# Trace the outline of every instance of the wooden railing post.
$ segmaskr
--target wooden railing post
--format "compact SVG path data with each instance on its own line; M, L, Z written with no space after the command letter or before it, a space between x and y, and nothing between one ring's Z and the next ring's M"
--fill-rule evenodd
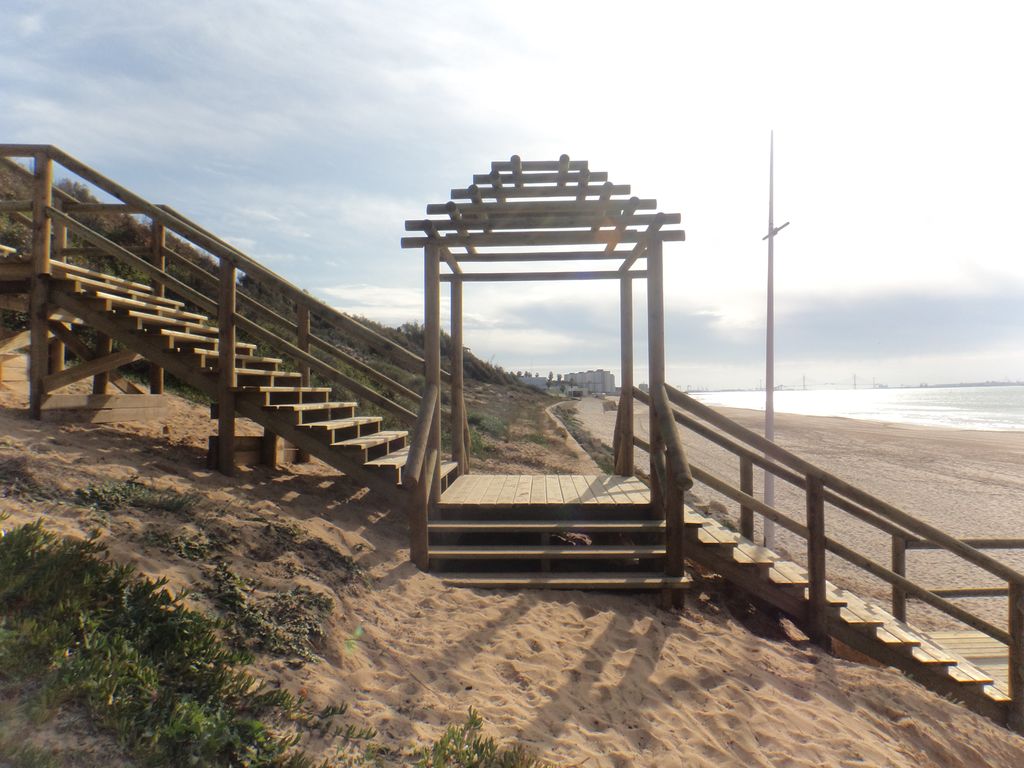
M57 336L53 334L49 340L49 370L51 374L63 371L65 366L66 352L66 344ZM61 222L52 222L52 229L51 260L64 261L64 251L67 246L67 227ZM62 206L62 201L58 198L53 200L53 207L59 210Z
M467 422L464 393L463 310L463 283L458 280L453 280L450 285L451 343L450 357L451 387L451 420L452 458L458 465L458 475L467 474L469 467L469 447L464 427Z
M434 396L433 415L427 426L429 433L426 466L419 483L429 489L429 496L423 500L424 506L414 512L422 517L412 528L426 532L431 508L438 502L440 494L441 446L441 406L440 401L441 381L440 326L440 247L432 244L424 248L425 319L424 324L424 351L426 390L429 396ZM429 567L427 552L422 553L423 564L416 564L424 570ZM423 542L413 542L419 546Z
M891 569L896 575L906 578L906 559L907 543L904 537L893 535L891 549ZM892 608L892 613L895 618L901 621L906 621L906 607L907 601L905 589L893 583L891 592Z
M235 472L235 425L236 347L235 316L237 294L236 267L223 257L220 261L218 299L218 468L222 474L233 476Z
M740 490L749 496L753 496L753 462L748 456L740 456L739 472L740 476ZM740 535L750 541L754 541L754 518L752 508L740 504Z
M306 303L296 302L296 346L304 352L309 352L310 347L311 325L310 308ZM301 378L301 385L305 387L311 386L311 370L308 364L300 362L298 368ZM309 453L300 449L296 456L296 463L307 463L310 458Z
M828 624L826 586L826 543L824 505L824 490L821 478L813 475L806 475L806 524L808 532L807 547L807 561L809 576L808 622L810 638L820 644L827 645L828 634L827 630Z
M1008 585L1009 589L1009 607L1008 628L1010 637L1008 665L1009 693L1011 699L1008 715L1008 726L1019 733L1024 733L1024 585L1019 581L1010 581Z
M49 363L48 332L48 298L51 251L52 221L46 210L52 205L53 164L48 152L39 152L34 157L34 176L32 218L32 246L33 268L29 300L30 345L29 366L30 401L30 416L34 419L41 419L42 403L45 392L44 379L48 372Z
M624 276L620 282L620 338L621 356L620 395L616 422L614 467L616 474L623 476L632 476L634 472L634 430L633 407L633 332L632 277Z
M648 268L647 287L649 383L651 398L649 410L650 459L652 504L659 515L664 515L663 489L657 479L657 466L658 456L662 461L665 445L656 412L655 395L665 382L664 322L663 263L661 242L655 238L648 246L647 264Z
M166 256L165 249L166 233L165 226L157 221L151 221L150 262L159 270L166 271ZM164 368L150 362L149 367L149 386L151 394L163 394L165 382ZM154 295L158 297L164 297L166 293L164 285L154 279L152 287Z
M108 336L97 331L96 336L96 359L112 354L113 349L113 340ZM92 390L93 394L106 394L109 382L109 372L103 372L93 376L93 381Z

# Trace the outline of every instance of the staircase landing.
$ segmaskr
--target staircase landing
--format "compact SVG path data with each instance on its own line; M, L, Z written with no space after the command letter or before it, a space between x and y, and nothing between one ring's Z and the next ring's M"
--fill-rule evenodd
M650 491L640 480L634 477L599 475L485 475L471 474L460 477L441 495L440 509L467 506L490 507L536 506L561 507L567 505L650 505Z

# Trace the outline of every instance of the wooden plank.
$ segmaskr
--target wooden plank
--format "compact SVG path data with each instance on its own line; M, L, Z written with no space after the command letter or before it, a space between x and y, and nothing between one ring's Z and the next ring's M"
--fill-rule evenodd
M531 498L532 484L532 480L531 476L524 475L520 475L515 496L515 504L528 504Z
M140 394L48 394L43 398L42 409L45 411L67 409L105 409L150 408L167 407L168 402L165 396Z
M68 385L74 382L123 366L140 359L141 355L130 350L125 350L95 358L60 372L45 376L43 380L46 391L51 391Z
M1019 733L1024 731L1024 585L1015 581L1009 583L1008 614L1008 624L1010 639L1008 650L1008 682L1011 701L1008 717L1008 725Z
M560 491L564 504L573 504L578 503L579 495L575 487L572 476L562 475L558 475Z
M666 522L658 520L470 520L454 520L452 521L433 521L428 525L431 531L452 532L456 531L473 532L562 532L566 531L583 532L602 532L647 533L663 531Z
M482 505L487 505L492 506L496 504L505 483L506 477L499 475L489 477L486 487L483 491L479 503Z
M572 478L576 493L576 503L583 504L593 503L594 497L590 489L590 481L593 476L573 475Z
M111 423L158 420L166 418L169 414L169 409L165 406L150 408L109 408L94 410L77 409L67 410L48 410L43 412L43 419L49 422L72 423Z
M808 536L807 545L807 556L809 576L808 619L811 638L820 643L827 643L827 637L825 553L825 539L824 490L821 478L808 476L807 481L806 508Z
M658 545L645 545L535 546L521 545L517 546L430 546L429 551L430 558L459 559L548 559L660 558L665 556L665 547Z
M681 215L660 213L650 214L635 214L629 206L622 212L601 212L583 213L579 212L528 214L516 216L492 216L488 214L485 219L463 214L457 219L436 219L406 220L404 230L415 232L457 233L471 235L467 229L493 231L520 230L562 229L588 227L616 228L623 232L629 226L644 227L649 234L651 225L669 225L681 223ZM621 256L626 259L635 258L635 253L631 251Z
M452 283L467 282L521 282L599 280L610 279L618 279L622 276L616 271L553 271L551 272L498 272L445 274L441 276L442 282ZM647 276L647 272L638 270L630 273L631 277L643 278Z
M0 353L4 353L21 350L29 346L31 339L31 331L27 331L14 332L0 338Z
M235 389L238 381L235 374L236 356L236 333L235 326L236 314L237 280L235 266L223 257L220 261L217 308L218 312L218 375L217 388L218 418L218 469L221 473L230 476L235 474L234 440L235 432Z
M519 478L515 475L507 475L504 480L503 486L498 498L498 504L503 505L512 505L515 500Z
M620 575L602 573L546 574L524 574L520 573L502 574L482 573L484 574L446 575L441 578L447 586L466 588L495 589L525 589L529 588L586 590L591 589L663 589L667 588L684 589L691 585L692 580L690 576L676 577L668 577L659 573L635 573Z
M754 492L753 479L753 463L748 457L740 456L740 491L749 496L753 496ZM750 541L754 541L754 524L753 509L741 503L740 508L740 531L742 536Z
M451 201L438 204L428 204L426 208L427 215L444 215L455 210L468 219L485 222L488 218L519 217L526 215L564 214L569 213L610 214L620 213L628 207L632 210L654 210L658 207L656 199L619 198L604 200L548 200L540 199L501 203L480 201L480 202Z
M620 234L613 230L557 230L553 231L509 231L459 234L454 232L435 239L419 236L402 237L400 242L403 248L419 248L435 242L444 247L480 247L561 246L597 245L606 247L610 244L620 244L646 242L652 237L645 231L628 230ZM660 230L655 237L654 242L670 241L681 242L685 240L685 232L681 230Z
M606 194L615 195L629 195L631 191L630 185L612 185L596 184L584 186L580 189L576 189L576 185L565 186L551 185L541 185L516 189L503 187L499 189L492 186L474 185L470 188L451 189L450 194L451 200L470 200L478 197L504 200L513 199L563 198L580 194L590 197Z
M532 485L530 499L531 504L547 504L546 479L544 476L535 476L531 478Z

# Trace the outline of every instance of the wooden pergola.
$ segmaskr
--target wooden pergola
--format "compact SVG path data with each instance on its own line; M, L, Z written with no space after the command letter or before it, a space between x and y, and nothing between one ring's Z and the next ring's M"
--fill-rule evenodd
M469 452L463 386L463 283L471 282L578 280L618 280L620 285L621 391L615 440L616 475L633 475L633 280L647 279L649 385L652 392L662 392L665 376L663 277L663 242L685 240L680 215L658 212L656 200L632 197L630 185L611 183L606 172L591 170L587 161L573 160L566 155L552 161L524 161L518 156L492 163L489 173L475 174L469 187L451 190L451 201L426 206L428 218L405 221L405 230L422 234L402 238L402 248L424 248L426 396L424 402L433 413L422 417L414 438L407 470L415 488L420 488L424 510L438 496L440 464L440 394L442 383L440 343L440 284L451 284L451 416L453 425L452 456L462 474L468 472ZM653 407L650 452L653 458L664 453L663 432L656 427ZM523 271L525 264L545 264L543 271ZM570 263L589 263L586 270L570 269ZM416 526L414 521L413 556L417 559ZM426 463L424 482L420 482L420 463Z

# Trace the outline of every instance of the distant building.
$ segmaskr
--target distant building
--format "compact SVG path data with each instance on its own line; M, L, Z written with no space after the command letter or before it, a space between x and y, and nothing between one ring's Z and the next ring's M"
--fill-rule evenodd
M614 394L616 391L614 375L608 371L601 369L569 373L563 376L563 381L567 382L580 390L585 394Z
M527 385L543 391L546 391L548 387L549 381L547 377L522 375L517 377L521 382Z

